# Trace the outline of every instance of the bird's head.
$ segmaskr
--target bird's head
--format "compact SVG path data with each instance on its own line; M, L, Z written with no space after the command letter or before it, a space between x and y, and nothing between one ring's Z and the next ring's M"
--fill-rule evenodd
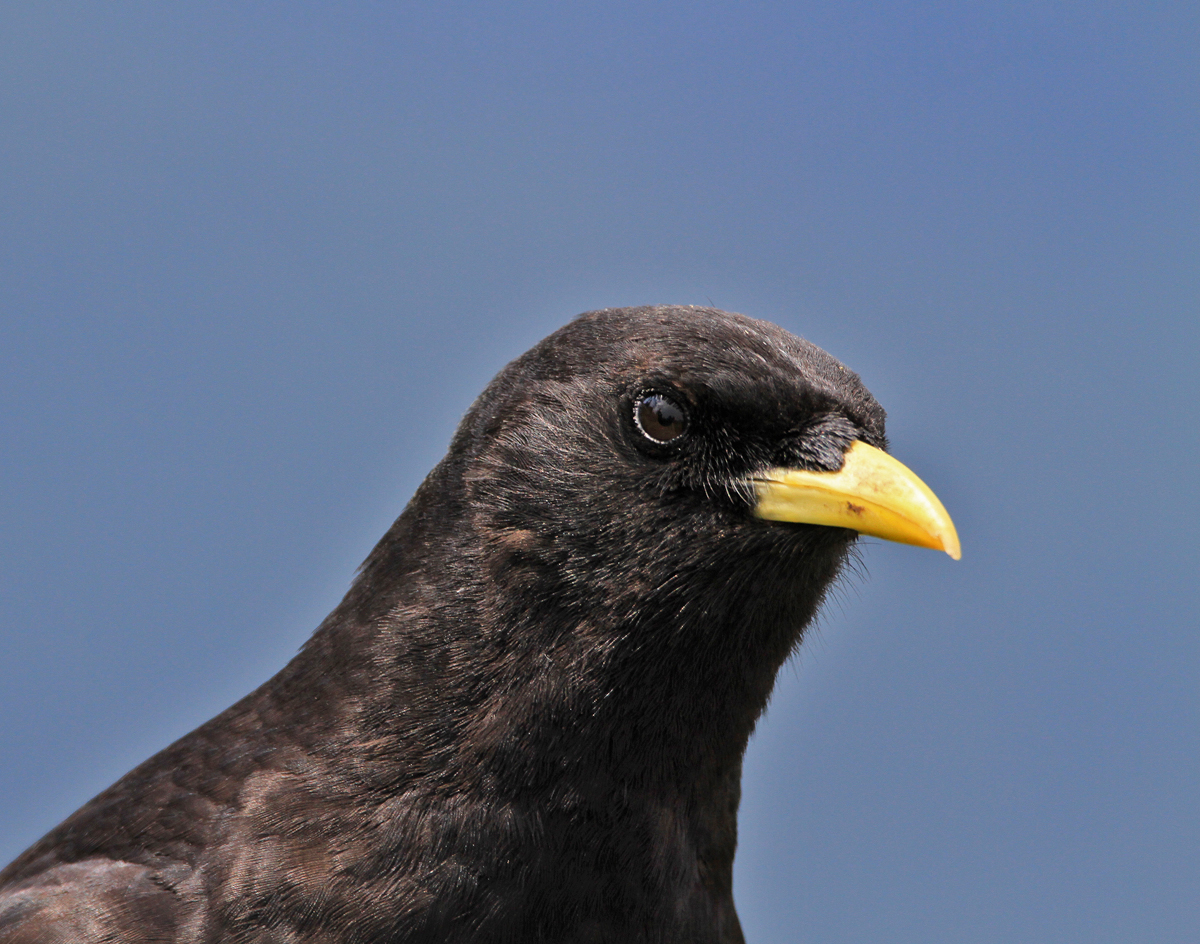
M710 309L657 307L600 311L581 316L505 368L464 420L451 454L462 456L465 506L504 563L493 562L493 572L519 579L525 563L550 568L564 581L555 602L570 603L577 585L581 604L595 605L597 592L611 605L631 585L651 584L659 596L699 573L720 585L719 565L732 542L739 557L759 547L767 554L782 552L803 570L797 552L838 557L859 533L946 550L954 558L960 553L953 525L938 500L913 473L886 454L885 413L855 375L822 350L772 324Z

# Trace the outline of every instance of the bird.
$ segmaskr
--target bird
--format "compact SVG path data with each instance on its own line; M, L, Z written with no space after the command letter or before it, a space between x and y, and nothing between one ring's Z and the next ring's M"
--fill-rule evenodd
M818 347L768 322L708 307L650 306L585 312L506 366L471 405L443 457L360 567L344 598L281 672L222 713L147 760L64 821L0 872L0 942L126 942L406 942L728 943L744 940L731 893L743 753L776 679L864 534L961 555L955 526L932 490L887 452L884 411L853 372Z

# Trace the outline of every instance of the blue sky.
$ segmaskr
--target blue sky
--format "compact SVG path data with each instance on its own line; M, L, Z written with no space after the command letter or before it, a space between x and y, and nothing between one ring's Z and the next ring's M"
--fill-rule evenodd
M857 371L888 410L892 451L934 487L958 522L964 560L868 541L866 578L848 580L788 669L748 754L735 892L749 942L1192 941L1200 934L1200 644L1196 555L1200 230L1200 11L1184 3L96 4L47 3L0 6L0 646L0 860L6 860L136 763L229 704L283 664L343 593L355 568L444 450L458 418L499 367L580 310L640 303L710 304L774 321L819 344Z

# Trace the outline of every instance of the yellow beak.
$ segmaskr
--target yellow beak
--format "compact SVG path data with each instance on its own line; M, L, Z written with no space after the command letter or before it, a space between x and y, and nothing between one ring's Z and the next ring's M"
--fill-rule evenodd
M858 440L846 452L843 468L836 472L815 472L786 468L773 468L754 478L757 501L755 513L763 519L846 528L896 542L943 550L957 561L962 556L955 526L938 498L911 470L884 452Z

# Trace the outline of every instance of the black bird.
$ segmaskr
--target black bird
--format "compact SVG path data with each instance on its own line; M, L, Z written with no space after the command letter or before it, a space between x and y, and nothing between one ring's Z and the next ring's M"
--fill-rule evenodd
M860 532L959 553L952 523L931 491L885 452L884 412L853 373L818 348L768 323L710 309L650 307L583 314L505 368L468 411L447 453L367 559L345 598L286 667L252 694L129 773L0 872L0 942L126 942L734 942L742 939L731 890L742 755L782 663L795 648Z

